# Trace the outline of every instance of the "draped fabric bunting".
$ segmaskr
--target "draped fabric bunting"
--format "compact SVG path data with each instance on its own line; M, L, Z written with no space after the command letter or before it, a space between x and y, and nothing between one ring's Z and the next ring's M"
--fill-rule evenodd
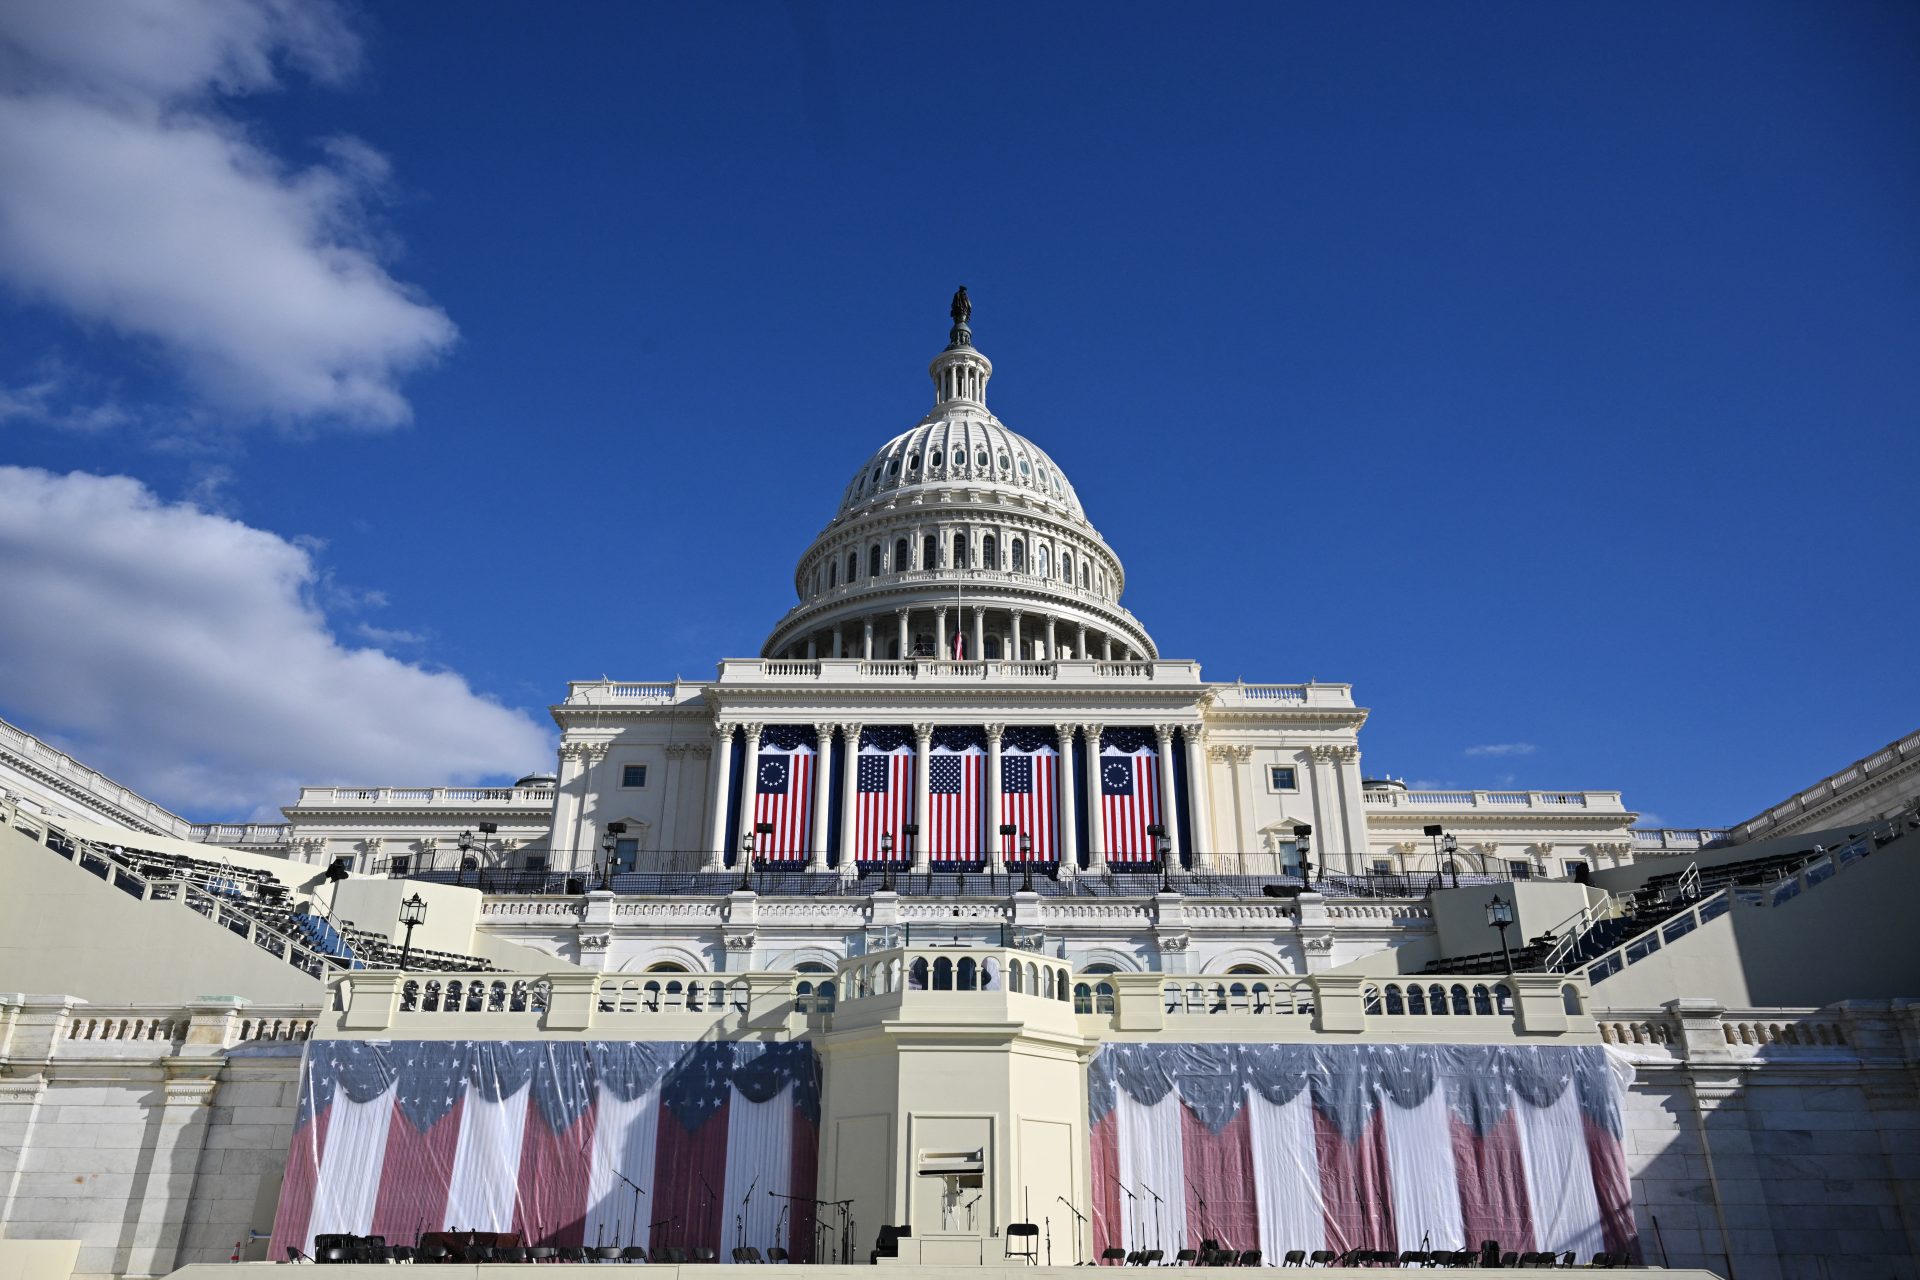
M1095 1246L1173 1251L1211 1239L1233 1249L1260 1248L1271 1266L1292 1249L1469 1249L1493 1239L1506 1251L1638 1252L1622 1146L1622 1107L1627 1081L1601 1046L1210 1044L1121 1043L1105 1045L1091 1064L1089 1082Z
M1157 860L1156 840L1148 829L1161 823L1157 739L1153 730L1139 727L1118 727L1105 730L1100 736L1099 754L1101 818L1105 839L1106 856L1109 863L1151 863Z
M1059 860L1056 800L1060 761L1056 731L1048 726L1011 725L1003 733L1000 786L1002 823L1018 828L1015 835L1001 837L1003 858L1010 863L1020 862L1019 838L1022 833L1031 840L1031 860L1037 863L1051 863Z
M516 1231L525 1245L713 1246L724 1255L737 1243L789 1248L795 1261L812 1261L820 1066L810 1043L635 1042L313 1041L307 1047L295 1128L269 1255L283 1259L289 1246L310 1254L316 1234L379 1234L394 1244L414 1244L428 1230Z
M815 776L819 763L815 729L801 725L776 725L765 728L760 738L755 783L754 825L771 824L773 832L756 836L755 856L771 862L804 862L808 858Z
M916 760L915 741L910 729L904 726L870 726L862 730L856 760L856 799L853 846L857 862L879 862L882 858L881 835L891 834L895 861L906 858L906 847L902 827L912 820Z
M983 861L984 786L986 763L986 741L983 729L970 726L942 726L935 728L930 744L928 768L929 787L927 825L924 837L931 862L964 863Z

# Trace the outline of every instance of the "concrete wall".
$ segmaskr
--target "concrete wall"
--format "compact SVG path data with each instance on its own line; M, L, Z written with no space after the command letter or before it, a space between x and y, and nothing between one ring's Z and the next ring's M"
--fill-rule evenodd
M0 895L0 991L60 992L104 1003L178 1006L213 993L242 993L264 1003L318 1003L321 983L176 901L138 901L16 830L0 827L0 871L6 888Z
M1507 945L1517 951L1531 939L1563 925L1584 907L1601 899L1601 893L1571 882L1515 881L1497 886L1467 886L1437 890L1428 898L1440 956L1453 957L1497 951L1501 948L1500 932L1487 923L1487 905L1495 896L1513 903L1516 923L1507 930Z
M482 895L477 889L428 882L363 877L351 878L316 890L315 897L326 904L333 916L370 932L382 934L399 946L405 939L407 930L399 923L401 900L417 893L426 904L425 921L413 931L412 944L418 948L473 955L475 929L481 911Z

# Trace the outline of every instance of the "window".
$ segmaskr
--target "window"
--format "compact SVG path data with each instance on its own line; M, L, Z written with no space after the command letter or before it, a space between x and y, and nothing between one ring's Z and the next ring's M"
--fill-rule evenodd
M1070 586L1073 580L1073 571L1071 554L1062 552L1061 563L1063 578Z
M876 544L870 547L868 577L875 577L880 576L882 569L882 549Z
M1525 860L1511 860L1507 862L1510 879L1530 879L1532 875L1532 868L1531 863Z
M1371 860L1371 870L1374 875L1387 876L1393 873L1392 861L1383 857Z
M999 637L990 635L985 638L985 651L984 656L988 659L1000 659L1002 655Z
M1257 965L1246 963L1232 965L1226 972L1230 975L1265 975L1269 971Z
M836 562L830 564L828 568L828 576L827 583L828 589L832 589L838 585L837 574L838 567Z
M918 469L919 465L919 455L916 453L909 456L908 465L909 471L914 471Z
M982 568L991 569L998 569L998 552L997 541L993 535L984 535L982 542L982 555L981 560Z
M929 465L933 468L939 468L942 464L943 455L941 450L936 449L931 453Z
M1049 550L1046 546L1039 546L1035 551L1034 563L1036 576L1050 577L1051 565Z
M1011 545L1011 567L1014 572L1024 572L1026 568L1025 559L1025 548L1023 540L1015 539Z
M1271 766L1269 770L1269 787L1271 791L1281 791L1288 792L1297 791L1297 776L1295 768L1291 766Z
M847 557L846 579L848 583L852 583L856 578L858 573L858 557L856 552L850 552Z
M1082 589L1087 589L1090 584L1090 578L1087 564L1083 561L1080 572L1080 585Z
M897 475L899 471L899 460L896 456L888 465L887 471L890 476Z
M540 854L527 855L525 862L525 870L543 873L547 868L547 856Z
M1570 879L1578 880L1582 874L1589 872L1590 868L1587 861L1580 859L1568 859L1565 863L1565 875Z
M647 768L646 764L627 764L622 767L621 786L627 788L640 788L646 786Z
M1019 461L1018 468L1019 472L1022 477L1027 477L1030 473L1030 466L1028 461L1024 458Z
M921 569L930 570L937 567L938 554L937 549L937 539L932 535L927 535L923 541Z
M957 568L966 568L968 561L968 549L964 534L955 534L953 542L953 552L952 565Z
M623 838L616 841L610 873L624 873L633 872L636 868L639 843L638 838Z
M410 873L412 860L410 855L395 855L389 860L388 875L396 877L404 877Z
M983 470L989 467L989 456L986 450L983 448L977 450L975 456L975 465Z
M877 486L882 476L882 468L876 467L873 472L871 478L871 482Z
M902 538L895 541L893 552L893 571L897 573L906 571L911 567L909 560L909 543Z
M998 466L1000 470L1007 470L1010 466L1008 455L1001 454L998 459Z

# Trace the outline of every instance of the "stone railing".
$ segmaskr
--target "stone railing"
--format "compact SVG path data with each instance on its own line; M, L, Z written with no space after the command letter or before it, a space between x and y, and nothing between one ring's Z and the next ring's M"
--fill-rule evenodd
M1105 1021L1097 1033L1109 1037L1229 1040L1256 1033L1261 1039L1309 1039L1332 1035L1431 1041L1511 1042L1516 1041L1596 1042L1600 1035L1587 1009L1585 983L1559 974L1517 974L1502 978L1425 975L1383 978L1348 973L1281 976L1130 973L1079 976L1075 988L1076 1007L1083 1016ZM1249 1019L1265 1020L1258 1031L1240 1024Z
M1737 825L1730 830L1742 841L1762 838L1777 829L1791 825L1826 806L1865 791L1891 772L1910 765L1920 754L1920 731L1897 741L1829 776L1767 811Z
M410 788L381 787L365 788L335 787L302 787L296 808L429 807L476 807L500 805L544 810L551 808L556 793L549 788L471 788L449 787Z
M0 763L10 757L16 766L55 790L69 792L82 802L97 805L103 812L136 829L183 839L191 838L192 824L186 819L136 793L22 729L0 719Z
M1909 1002L1844 1002L1824 1008L1729 1009L1707 999L1679 999L1652 1010L1600 1009L1595 1014L1603 1042L1621 1047L1642 1062L1735 1062L1780 1059L1815 1061L1859 1058L1879 1048L1899 1048L1902 1039L1897 1028L1886 1025L1887 1014L1902 1015L1912 1022L1915 1007Z
M257 1005L239 996L210 997L184 1006L95 1004L75 996L0 996L0 1045L8 1046L8 1056L28 1040L42 1046L35 1054L57 1058L157 1059L208 1055L248 1043L301 1043L311 1036L321 1012L316 1005L280 1006Z
M1727 834L1726 829L1703 829L1635 828L1630 832L1633 850L1637 854L1656 854L1664 852L1691 853L1716 840L1723 839Z
M842 1004L903 993L998 992L1061 1002L1070 1000L1071 968L1063 962L1030 952L1000 947L908 946L843 960L837 971L839 996Z
M673 704L696 700L702 695L699 685L676 680L670 683L618 682L601 680L569 682L569 691L565 703L571 705L599 705L629 703Z
M1561 811L1579 809L1607 813L1627 813L1619 792L1605 791L1558 792L1535 791L1517 792L1491 791L1403 791L1396 788L1375 789L1363 793L1366 806L1403 808L1423 811L1461 809L1534 810Z
M190 830L189 838L197 842L224 845L272 847L287 844L290 839L291 824L246 823L242 824L195 824Z
M791 973L699 974L605 974L577 969L550 973L433 974L362 970L336 978L337 1008L318 1032L323 1038L516 1039L539 1034L559 1037L671 1039L736 1038L782 1039L805 1033L813 1024L812 986L800 993L805 976Z
M1292 684L1250 684L1236 682L1212 686L1215 706L1222 709L1255 711L1280 709L1291 706L1352 708L1351 685L1322 683Z
M1118 661L1067 659L1048 661L913 659L909 660L821 659L801 660L726 659L720 663L721 684L814 682L826 684L949 683L1014 681L1068 684L1145 684L1200 687L1200 665L1190 661Z

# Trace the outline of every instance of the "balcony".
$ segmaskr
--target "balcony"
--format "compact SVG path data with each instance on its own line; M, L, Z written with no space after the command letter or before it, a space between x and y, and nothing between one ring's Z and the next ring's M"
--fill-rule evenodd
M1407 791L1394 789L1368 789L1363 800L1369 809L1403 809L1420 813L1436 811L1483 810L1514 812L1538 811L1560 813L1575 809L1607 814L1627 814L1619 792L1609 791L1556 792L1538 791Z
M295 809L322 808L346 809L385 808L411 809L416 808L510 808L542 811L552 808L555 792L549 788L463 788L459 787L397 788L302 787Z

